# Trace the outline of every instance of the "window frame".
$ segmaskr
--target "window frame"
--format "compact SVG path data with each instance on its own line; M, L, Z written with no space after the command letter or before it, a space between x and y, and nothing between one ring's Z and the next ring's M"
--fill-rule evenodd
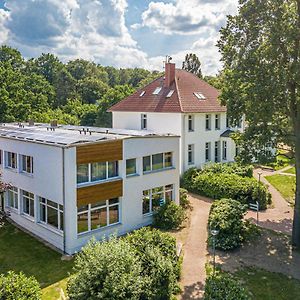
M205 130L207 131L211 131L211 114L206 114L205 117Z
M63 224L61 224L61 217L63 221L64 215L64 210L63 205L60 204L54 201L48 199L44 197L38 196L39 210L39 220L38 222L56 230L62 232L64 231ZM58 227L55 226L49 223L48 222L48 209L49 207L57 211L57 221ZM45 209L45 221L41 219L41 207L44 207ZM48 204L48 201L52 202L57 204L57 207L55 207L50 204ZM42 198L45 202L43 204L42 200Z
M215 141L214 154L214 162L220 162L220 141Z
M215 130L220 130L221 126L221 115L219 114L215 114Z
M174 168L174 163L173 152L171 151L167 152L157 153L154 154L143 156L142 160L143 166L143 174L145 174L153 172L161 171L170 169ZM153 156L157 155L161 155L162 153L162 168L157 169L153 169ZM150 157L150 170L145 170L144 165L144 160ZM171 166L167 166L166 168L166 156L167 154L171 154Z
M227 148L228 144L227 141L222 141L222 160L227 161Z
M147 130L148 125L147 114L141 114L141 130Z
M8 188L7 193L7 207L9 207L11 209L18 210L19 208L19 199L18 201L19 195L19 189L17 187L13 186L12 186ZM12 195L12 200L13 204L11 207L10 202L10 194Z
M34 210L35 204L35 198L34 194L25 190L21 190L21 197L22 201L21 202L22 210L22 214L26 216L31 218L35 218L35 208ZM24 202L26 198L29 202L28 201L29 207L29 213L25 212L24 209ZM24 192L32 195L32 199L30 196L24 195ZM33 206L33 212L31 210L31 209ZM31 211L33 213L31 215ZM31 203L32 201L33 203ZM31 205L32 204L32 206Z
M14 152L6 151L5 154L6 154L5 157L6 155L5 167L12 170L18 170L18 154ZM14 155L15 157L13 166L12 167L13 157Z
M29 174L32 175L33 173L33 157L28 155L22 155L24 154L20 155L21 157L21 173ZM27 166L27 161L28 157L30 160L30 170L28 171L26 170L28 165ZM25 168L26 168L24 171L24 158L25 160Z
M205 161L207 162L211 161L211 142L206 142L205 145Z
M195 131L194 122L194 116L192 115L188 115L188 132L193 132Z
M193 161L195 160L194 153L194 144L189 144L188 147L188 165L194 165L195 162ZM190 156L191 154L191 158L190 160Z
M129 158L131 159L126 159L125 165L126 175L128 177L136 175L138 175L137 168L137 159L135 158ZM128 168L127 163L129 161L134 161L134 171L133 173L129 173L127 172Z

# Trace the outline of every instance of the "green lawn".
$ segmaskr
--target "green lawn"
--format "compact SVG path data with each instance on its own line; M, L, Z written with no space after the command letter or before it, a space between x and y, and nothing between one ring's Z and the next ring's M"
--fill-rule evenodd
M289 152L283 150L279 150L279 152L277 156L276 157L274 162L267 163L266 166L272 167L273 169L278 170L282 169L290 165L296 164L295 163L295 159L290 157Z
M23 271L26 275L34 276L39 282L42 288L45 288L43 299L56 299L59 295L58 285L64 287L66 281L65 279L72 270L73 261L61 261L61 254L47 247L39 241L8 223L6 223L0 230L0 273L4 273L9 270L13 270L17 272ZM62 280L63 281L51 287L50 286Z
M296 174L296 170L295 167L293 167L289 169L283 172L283 173L292 174Z
M243 284L250 292L253 296L252 299L257 300L293 300L300 299L300 280L291 279L286 276L282 274L269 272L263 270L252 268L246 268L246 269L239 271L234 274Z
M276 175L267 176L265 177L271 185L275 187L288 202L293 204L294 202L295 195L296 177L294 176L289 176L276 174Z

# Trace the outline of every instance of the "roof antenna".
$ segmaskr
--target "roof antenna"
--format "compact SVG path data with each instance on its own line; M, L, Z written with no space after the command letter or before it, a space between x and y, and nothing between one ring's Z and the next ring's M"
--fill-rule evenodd
M163 69L165 69L165 65L166 63L170 63L172 59L172 57L168 55L166 55L166 58L164 62L163 60Z

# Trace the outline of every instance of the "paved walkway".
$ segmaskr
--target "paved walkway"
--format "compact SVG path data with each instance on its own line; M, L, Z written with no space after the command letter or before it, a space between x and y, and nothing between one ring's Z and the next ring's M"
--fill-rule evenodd
M266 228L271 229L275 231L291 235L292 231L293 215L293 209L288 203L274 187L264 178L265 176L279 174L287 169L291 168L289 167L280 170L275 172L263 170L258 169L254 170L254 177L258 178L258 172L261 171L262 173L261 177L261 181L267 185L270 192L272 194L273 208L270 208L265 211L259 213L259 225ZM256 213L252 211L249 211L245 217L252 220L256 220Z
M184 247L183 268L181 284L183 291L181 298L182 300L197 299L202 299L206 274L205 267L208 253L206 244L207 236L207 225L209 212L211 204L211 200L197 195L190 195L189 197L193 209L191 215L191 222L187 239Z

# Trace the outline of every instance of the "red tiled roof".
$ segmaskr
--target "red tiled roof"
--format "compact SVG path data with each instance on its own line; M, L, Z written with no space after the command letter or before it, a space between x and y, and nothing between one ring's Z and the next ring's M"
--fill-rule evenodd
M108 111L112 112L116 111L133 112L177 112L181 113L206 112L226 112L226 107L221 105L218 99L219 91L193 74L181 69L176 69L175 76L175 80L170 87L165 87L163 76L157 79L138 91L124 99L110 108ZM205 100L198 99L194 94L196 92L200 92L205 96ZM158 87L162 87L162 89L158 95L153 95L153 91ZM173 95L169 98L166 97L170 90L174 90ZM145 94L141 97L140 94L145 90Z

